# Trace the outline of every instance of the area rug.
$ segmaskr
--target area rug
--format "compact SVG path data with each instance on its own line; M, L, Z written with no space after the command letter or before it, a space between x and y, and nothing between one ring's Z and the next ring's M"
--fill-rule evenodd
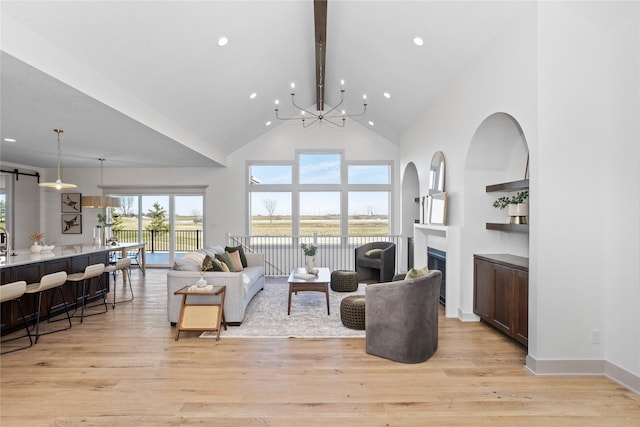
M239 337L256 338L272 338L276 337L289 338L318 338L365 337L365 331L346 328L340 320L340 303L343 298L352 295L364 295L366 284L360 284L357 291L349 293L345 292L335 292L329 289L330 309L330 315L327 315L326 297L324 293L318 292L301 292L292 295L291 314L287 315L288 283L267 283L264 289L257 294L248 305L244 320L240 326L228 326L227 330L222 329L221 338ZM215 338L216 332L205 332L199 336L205 338Z

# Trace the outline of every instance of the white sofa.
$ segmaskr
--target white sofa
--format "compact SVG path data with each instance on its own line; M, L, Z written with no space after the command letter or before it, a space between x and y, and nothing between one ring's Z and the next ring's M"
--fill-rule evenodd
M241 272L206 271L203 276L208 284L219 285L226 285L224 309L225 320L228 324L237 325L243 321L246 307L257 292L264 288L265 278L265 259L264 254L246 253L247 267ZM169 322L173 325L178 323L182 296L173 294L174 292L185 286L194 284L200 277L200 271L180 271L172 269L167 274L167 312ZM193 303L211 301L220 297L206 296L188 296L188 301Z

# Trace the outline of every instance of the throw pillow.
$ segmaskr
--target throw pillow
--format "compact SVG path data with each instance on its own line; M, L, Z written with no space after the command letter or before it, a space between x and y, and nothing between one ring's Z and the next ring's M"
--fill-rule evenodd
M228 247L225 247L225 252L232 253L237 251L239 254L242 265L242 267L246 268L247 266L247 261L245 253L242 246L230 247L226 246Z
M211 256L207 255L203 263L203 271L224 271L224 269L221 262L213 257L209 257Z
M228 268L230 272L235 272L232 259L231 258L230 254L225 252L226 253L219 253L215 255L215 258L224 263Z
M381 249L371 249L365 253L365 257L374 258L380 258L383 250Z
M200 267L203 263L205 258L205 254L197 251L193 251L195 252L188 252L181 258L184 259L190 259L194 260Z
M428 267L425 266L425 267L421 269L413 268L408 271L405 277L405 279L413 279L425 276L429 273Z
M200 267L194 259L187 259L181 258L174 261L173 270L178 271L199 271Z
M243 266L240 258L240 254L239 251L235 251L228 254L230 255L232 261L235 272L243 271Z

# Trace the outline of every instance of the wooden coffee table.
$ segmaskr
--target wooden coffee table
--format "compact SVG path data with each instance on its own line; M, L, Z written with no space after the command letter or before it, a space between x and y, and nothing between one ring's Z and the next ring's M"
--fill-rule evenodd
M330 270L327 268L319 268L318 275L313 278L307 279L300 278L294 276L306 274L306 270L303 268L296 268L291 273L288 279L289 286L288 301L288 315L290 315L291 303L291 297L292 293L307 291L324 292L326 296L327 310L327 314L330 315L329 296L328 289L330 282Z

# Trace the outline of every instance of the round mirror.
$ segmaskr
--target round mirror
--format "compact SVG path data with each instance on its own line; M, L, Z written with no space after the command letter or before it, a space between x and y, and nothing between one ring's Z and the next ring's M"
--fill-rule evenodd
M445 160L444 155L441 151L437 151L433 156L430 166L429 175L429 195L444 192L445 168Z

